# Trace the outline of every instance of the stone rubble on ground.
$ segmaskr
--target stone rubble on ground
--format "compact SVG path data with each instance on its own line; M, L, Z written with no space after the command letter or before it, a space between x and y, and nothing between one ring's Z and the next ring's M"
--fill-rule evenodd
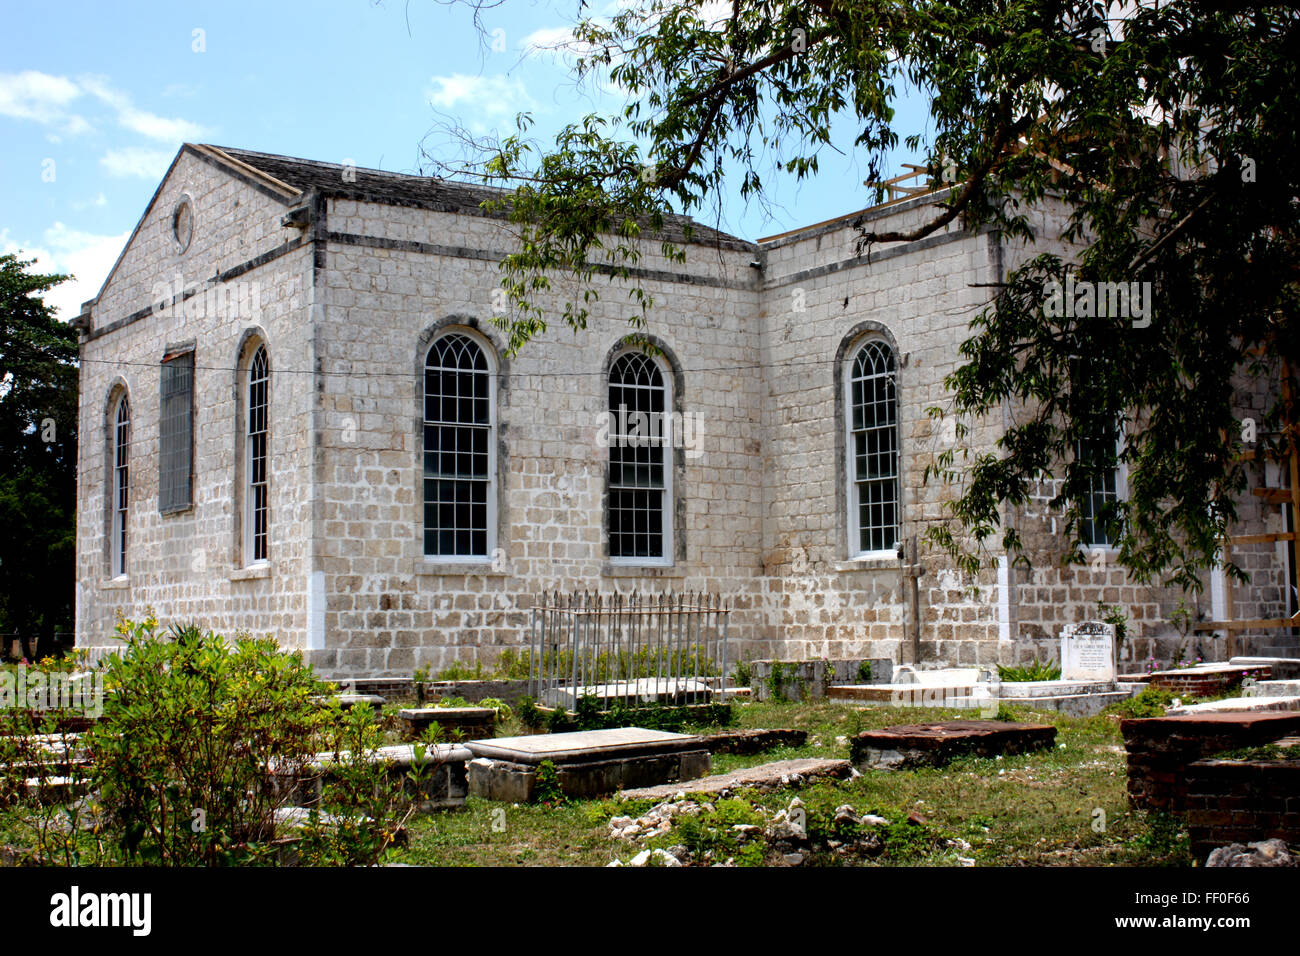
M812 839L807 830L807 809L800 797L794 797L784 809L777 810L765 825L744 823L732 824L729 828L741 844L761 840L771 857L788 866L802 865L813 851L823 848L841 857L854 853L875 856L884 850L885 839L877 830L890 824L886 818L872 814L862 814L849 804L836 807L832 819L832 829L845 838L826 837L823 847ZM636 819L629 815L614 816L607 822L610 837L628 841L644 841L664 836L671 832L675 818L713 814L714 804L685 798L682 793L676 799L660 802ZM718 862L709 850L695 860L686 846L674 845L665 850L643 850L626 863L616 860L609 866L686 865L701 863L716 866L735 866L734 857ZM768 816L766 808L754 805L753 812L760 817ZM660 854L673 860L668 864ZM961 848L969 850L969 843Z
M1300 866L1300 856L1291 852L1282 840L1275 838L1246 845L1236 843L1217 848L1210 853L1205 865L1209 867L1287 867Z

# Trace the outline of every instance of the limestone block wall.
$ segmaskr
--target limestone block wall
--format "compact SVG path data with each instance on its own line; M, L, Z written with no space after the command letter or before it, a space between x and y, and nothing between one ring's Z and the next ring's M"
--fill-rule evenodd
M639 265L656 304L648 329L673 361L676 407L700 422L696 445L675 453L676 559L668 569L610 566L604 530L604 497L608 450L597 439L609 395L606 377L610 355L630 329L627 295L616 284L604 289L586 330L576 333L558 323L512 359L505 356L503 335L488 322L500 276L497 263L511 241L505 223L480 217L338 200L328 207L330 237L321 291L319 399L322 409L317 473L322 512L316 531L328 603L324 621L325 647L313 657L328 673L409 674L414 667L491 661L502 649L526 642L532 599L545 590L715 590L734 602L731 631L736 649L761 639L764 625L757 611L762 503L759 345L751 324L758 296L749 250L690 246L685 266L677 270L651 249ZM496 366L498 484L497 550L492 561L469 566L426 559L423 553L422 402L424 357L434 333L447 328L468 329L486 345Z
M607 371L638 309L622 283L602 284L587 327L575 332L557 319L513 358L488 318L499 311L499 261L515 242L507 222L479 214L337 198L311 200L313 219L300 229L281 222L288 207L310 199L225 168L187 147L160 190L90 315L82 346L77 629L82 646L109 646L115 614L197 620L217 630L275 634L285 645L304 648L323 672L340 677L409 677L415 668L491 662L502 649L526 644L533 600L544 591L713 591L731 601L731 659L884 659L967 666L1055 656L1061 626L1097 614L1097 603L1119 604L1130 618L1132 660L1169 645L1177 594L1134 586L1112 562L1062 569L1059 518L1048 509L1051 485L1010 519L1022 530L1035 566L1031 574L1006 565L966 581L924 541L960 488L923 475L941 452L959 446L950 423L931 420L927 407L952 408L943 380L958 367L971 321L1010 267L1053 243L1062 222L1052 209L1041 211L1034 248L1009 246L954 225L913 243L878 245L860 256L851 217L754 244L731 241L686 244L686 263L670 262L652 242L635 265L637 283L655 298L647 329L668 362L676 410L691 420L672 456L675 542L669 567L629 567L609 562L605 521L608 449L599 438L608 400ZM432 337L453 327L478 338L495 369L496 549L483 563L440 563L423 555L423 365ZM900 415L903 540L916 556L849 560L843 393L846 362L865 335L882 337L896 352ZM252 335L266 341L271 363L271 559L264 567L247 568L240 546L240 360ZM159 363L166 352L191 346L196 350L195 507L167 517L158 511ZM131 396L133 429L128 574L111 580L108 541L109 404L120 388ZM1285 598L1276 546L1242 549L1253 587L1238 588L1237 615L1276 616ZM913 228L933 215L933 196L871 209L867 226L881 230ZM1012 409L973 422L962 444L975 453L991 450ZM1244 532L1280 529L1278 508L1251 500L1243 506ZM173 211L184 196L194 207L194 238L182 251L171 237ZM558 277L553 296L538 302L553 316L576 289ZM184 307L153 308L160 291L186 290ZM1242 412L1263 410L1264 393L1245 399ZM917 630L911 629L910 576L915 578ZM242 305L256 286L257 309Z
M309 315L311 249L283 247L298 234L278 224L285 206L183 151L90 315L90 327L82 338L77 545L77 639L80 647L112 647L115 614L141 619L151 607L164 622L192 620L229 634L241 629L260 635L272 633L288 646L306 646L311 514L311 431L297 426L310 418L312 331ZM235 470L243 397L236 392L237 361L253 334L266 342L270 363L270 563L262 569L245 570L236 502L242 500L242 480ZM163 516L158 509L158 440L161 360L168 351L193 345L195 352L193 508ZM110 403L123 388L130 398L132 427L127 573L115 579L110 574L108 507L111 442ZM171 215L180 196L189 195L194 211L193 239L182 253L171 237ZM193 293L180 305L152 307L161 287ZM220 283L207 280L230 271L240 271Z
M789 657L882 657L911 660L903 561L893 556L851 561L848 541L843 393L845 364L853 346L872 335L892 343L898 361L903 541L917 541L923 573L918 582L922 657L954 663L986 663L996 654L996 606L963 593L963 584L921 540L927 526L942 518L942 504L953 490L922 481L925 468L955 438L925 414L926 407L945 404L944 377L956 368L969 317L988 292L977 285L990 277L987 238L950 228L918 242L874 246L869 257L858 256L852 223L844 220L765 243L766 267L762 318L767 370L764 471L768 492L764 563L771 580L773 638ZM876 209L872 226L880 230L911 228L934 213L929 198ZM993 422L971 422L970 443L981 448L994 440Z

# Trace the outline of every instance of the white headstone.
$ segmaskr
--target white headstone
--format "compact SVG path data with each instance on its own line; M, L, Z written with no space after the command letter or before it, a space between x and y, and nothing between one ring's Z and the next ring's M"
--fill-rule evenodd
M1114 681L1116 677L1114 657L1115 625L1100 621L1086 621L1076 624L1066 625L1061 634L1061 679L1069 681Z

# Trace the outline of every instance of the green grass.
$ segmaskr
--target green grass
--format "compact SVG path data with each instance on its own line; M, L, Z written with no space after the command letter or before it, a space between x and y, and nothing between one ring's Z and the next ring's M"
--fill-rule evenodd
M1117 718L1104 716L1076 720L1056 713L1018 712L1020 718L1056 725L1058 747L1037 753L997 759L966 758L939 769L870 772L854 780L746 796L751 803L774 812L799 795L813 821L844 804L891 820L884 852L869 865L957 865L957 856L974 858L979 865L1190 865L1186 834L1176 819L1131 810L1127 805L1125 764ZM636 815L647 808L610 800L581 802L554 809L493 804L471 799L466 811L419 819L412 823L410 847L392 854L395 861L441 865L603 865L617 857L625 860L645 846L609 839L605 825L612 815ZM718 755L713 761L714 774L774 761L799 757L847 757L847 748L834 740L871 728L972 716L962 711L880 707L857 708L822 701L803 704L772 702L737 705L734 727L800 728L809 732L807 745L750 756ZM657 845L712 838L694 831L659 838ZM503 809L505 832L491 832L492 809ZM913 810L926 818L926 826L908 826L904 821ZM839 862L832 858L813 857L810 864Z
M825 823L840 804L890 819L883 854L860 862L870 865L958 865L957 856L974 858L978 865L1191 865L1185 831L1177 819L1129 810L1127 802L1125 761L1116 715L1074 720L1056 713L1017 712L1017 718L1056 725L1058 747L1037 753L996 759L965 758L938 769L871 771L855 779L759 795L747 792L736 796L773 813L798 795L807 807L811 827ZM617 858L625 861L646 845L609 838L607 822L612 815L640 815L650 804L614 800L576 801L557 806L514 806L470 798L465 808L411 819L409 844L388 854L390 862L446 866L534 865L602 866ZM893 725L972 717L969 711L849 706L821 701L806 703L748 703L735 706L735 728L798 728L809 732L807 745L750 756L718 755L713 761L714 774L795 757L848 757L847 746L835 741L863 730ZM661 846L691 840L701 847L725 838L688 823L688 833L671 833L657 841ZM0 844L23 844L23 829L13 813L0 813ZM826 854L811 856L808 865L839 864L841 860ZM913 810L927 820L924 826L910 826L903 821ZM715 852L733 855L731 846L721 845ZM739 805L727 811L743 817Z

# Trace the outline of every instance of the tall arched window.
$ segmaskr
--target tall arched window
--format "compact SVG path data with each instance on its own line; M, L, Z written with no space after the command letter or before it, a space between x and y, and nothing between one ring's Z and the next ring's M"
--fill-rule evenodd
M124 395L119 399L113 422L111 496L112 506L111 539L111 570L113 577L125 575L127 567L127 540L129 493L130 410L128 398Z
M265 346L259 345L253 353L248 370L245 433L244 553L246 565L269 560L269 504L268 463L269 409L269 364Z
M424 554L441 559L489 559L495 544L495 409L492 366L485 349L470 335L457 331L443 334L433 342L426 356L424 404Z
M900 538L901 506L899 474L899 450L898 405L895 355L887 342L872 338L852 352L847 377L848 441L847 445L849 536L851 554L855 556L881 552L895 552Z
M1118 456L1122 439L1121 429L1117 426L1097 439L1076 441L1075 458L1085 470L1090 472L1088 491L1079 502L1081 522L1080 532L1082 543L1088 547L1101 548L1115 547L1108 527L1115 508L1123 498L1124 478Z
M641 352L627 352L612 363L609 375L609 410L610 414L608 512L609 553L611 561L625 563L666 563L670 560L672 535L671 508L672 469L669 454L672 444L669 388L661 366Z

